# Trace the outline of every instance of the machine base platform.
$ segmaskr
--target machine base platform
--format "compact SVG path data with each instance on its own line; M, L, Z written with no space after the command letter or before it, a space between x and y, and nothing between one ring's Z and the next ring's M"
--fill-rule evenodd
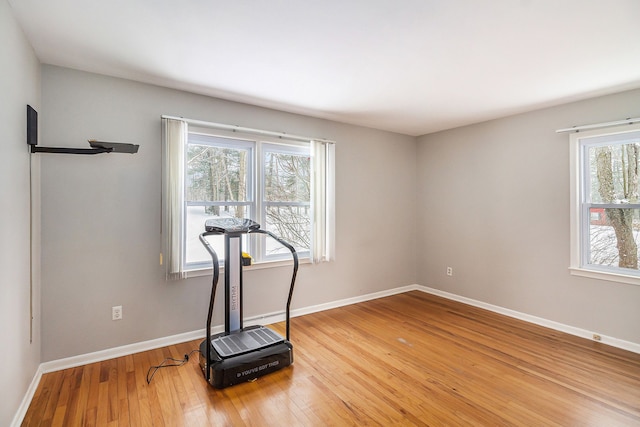
M261 348L268 347L285 341L284 338L270 328L259 325L241 329L228 335L220 334L212 337L212 345L218 355L222 358L235 357L243 353L247 353L255 351Z
M236 356L221 357L211 345L211 360L209 364L210 376L209 383L214 387L220 389L244 382L250 381L293 364L293 346L289 341L284 340L274 345L261 348L247 353L243 353ZM206 338L200 345L200 366L206 378Z

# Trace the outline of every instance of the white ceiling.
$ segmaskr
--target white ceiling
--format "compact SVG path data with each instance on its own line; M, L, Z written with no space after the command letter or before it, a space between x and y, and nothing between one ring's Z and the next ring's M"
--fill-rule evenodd
M418 135L599 95L640 87L640 0L181 0L8 0L38 57L44 63L115 76L272 108L407 134Z

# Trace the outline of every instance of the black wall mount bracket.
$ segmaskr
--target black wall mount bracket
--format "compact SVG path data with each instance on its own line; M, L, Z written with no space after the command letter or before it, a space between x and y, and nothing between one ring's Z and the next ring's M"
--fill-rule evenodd
M29 105L27 105L27 143L30 147L30 153L47 153L91 155L105 153L125 153L134 154L138 152L139 145L126 143L108 142L93 140L88 140L91 148L52 147L38 146L38 112Z

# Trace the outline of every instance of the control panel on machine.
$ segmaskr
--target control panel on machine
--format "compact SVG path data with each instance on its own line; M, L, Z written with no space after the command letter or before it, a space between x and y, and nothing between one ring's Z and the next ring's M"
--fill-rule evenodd
M239 233L246 233L260 228L260 225L256 222L250 219L227 217L223 218L218 218L206 220L205 225L206 232L215 232L224 234Z

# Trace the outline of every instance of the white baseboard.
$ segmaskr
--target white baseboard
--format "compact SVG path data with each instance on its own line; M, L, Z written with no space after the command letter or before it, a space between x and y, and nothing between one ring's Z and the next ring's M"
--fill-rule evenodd
M424 292L484 309L545 327L576 336L592 340L594 335L598 335L601 339L598 342L640 354L640 344L623 340L605 335L595 331L591 331L567 325L557 322L519 312L509 309L464 297L436 289L417 285L416 289Z
M36 391L41 379L43 373L40 365L37 370L32 380L10 425L12 427L20 427Z
M43 373L47 373L98 362L149 350L176 344L199 338L204 337L204 327L202 330L194 331L146 341L131 344L127 345L76 356L45 362L40 365ZM213 332L217 329L213 327Z
M384 297L403 293L414 290L419 290L421 287L417 285L408 285L405 286L354 297L308 307L292 310L292 317L299 316L341 307Z
M623 340L541 318L468 298L436 289L415 284L363 295L297 309L291 310L291 316L295 317L318 312L411 291L416 290L474 306L511 317L591 340L596 333L600 336L602 343L640 354L640 344ZM76 356L42 363L39 367L18 411L11 426L19 426L23 419L28 407L40 381L42 374L102 361L197 339L204 338L205 328L198 330L141 342ZM250 326L256 324L270 324L285 321L285 312L276 312L252 317L245 319L245 325ZM223 332L223 327L219 325L212 328L212 333Z

